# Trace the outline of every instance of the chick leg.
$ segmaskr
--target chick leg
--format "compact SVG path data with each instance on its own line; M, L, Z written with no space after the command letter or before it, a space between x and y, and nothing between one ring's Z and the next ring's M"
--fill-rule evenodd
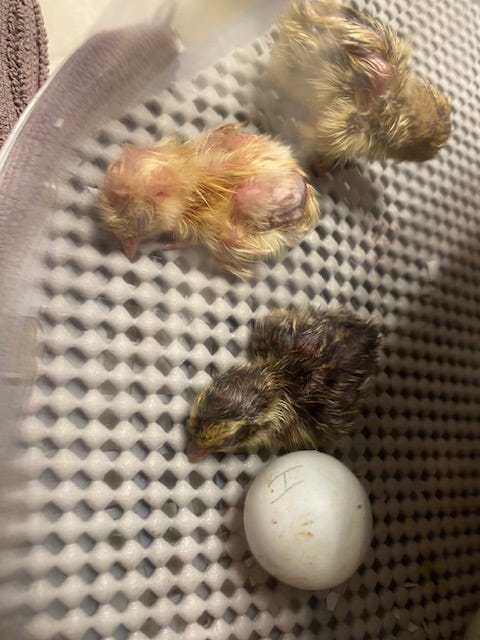
M327 165L324 159L320 155L316 154L311 160L310 165L310 170L313 175L318 178L322 179L326 178L328 171Z
M172 241L164 242L160 244L160 250L164 251L175 250L187 245L182 244L177 241L173 240Z
M158 246L160 251L167 251L184 249L192 246L195 243L184 240L171 240L162 242Z
M138 247L140 243L140 240L135 238L136 239L127 239L122 242L122 248L126 256L131 260L135 257ZM161 243L158 247L160 251L165 251L181 249L190 246L190 243L173 240Z

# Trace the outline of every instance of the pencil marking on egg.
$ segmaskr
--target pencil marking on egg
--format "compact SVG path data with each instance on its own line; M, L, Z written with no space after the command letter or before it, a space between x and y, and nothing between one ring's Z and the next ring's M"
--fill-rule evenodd
M271 501L271 505L275 503L281 499L291 490L295 487L303 483L305 481L301 480L297 482L292 484L285 489L282 494L278 496L278 497Z
M287 487L287 474L292 471L299 468L302 468L302 465L299 465L291 467L280 474L279 474L271 479L268 484L269 488L279 477L283 477L285 487Z

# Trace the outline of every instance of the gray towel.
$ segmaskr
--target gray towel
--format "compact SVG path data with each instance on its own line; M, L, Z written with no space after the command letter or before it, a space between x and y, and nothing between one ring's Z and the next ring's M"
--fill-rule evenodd
M48 76L48 61L47 38L43 21L39 6L36 0L0 0L0 147L4 142L18 118Z

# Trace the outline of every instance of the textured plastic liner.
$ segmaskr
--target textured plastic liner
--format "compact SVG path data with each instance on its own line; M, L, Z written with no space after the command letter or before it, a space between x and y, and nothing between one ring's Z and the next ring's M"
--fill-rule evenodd
M101 183L103 172L125 142L144 144L175 132L185 137L227 121L264 122L255 104L263 84L257 80L268 57L268 35L228 55L190 81L180 81L104 126L95 138L75 140L75 156L57 187L57 201L49 232L41 287L46 300L41 317L43 355L21 435L25 448L18 465L32 477L19 499L31 512L21 529L29 540L21 565L31 584L20 597L31 618L28 629L35 640L180 638L195 640L318 639L331 640L461 638L469 616L480 603L479 417L480 324L479 107L480 8L477 2L385 1L357 2L412 37L418 69L440 83L454 105L454 130L448 145L437 160L422 165L362 164L339 172L318 186L324 215L316 231L278 261L260 265L249 284L214 272L198 250L161 253L154 243L144 246L141 256L132 264L100 235L94 218L95 194L88 188ZM372 547L359 571L344 586L322 593L303 592L281 584L266 574L249 555L243 532L242 505L246 487L264 463L257 455L216 455L191 465L185 456L185 421L192 398L214 374L243 358L251 320L271 308L290 303L343 303L363 315L376 314L385 336L385 354L362 429L332 450L357 474L369 493L375 522Z

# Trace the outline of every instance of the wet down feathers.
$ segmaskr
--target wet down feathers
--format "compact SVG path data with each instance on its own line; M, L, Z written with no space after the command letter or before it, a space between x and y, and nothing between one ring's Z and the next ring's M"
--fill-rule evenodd
M174 137L163 138L156 146L143 147L127 146L121 155L107 170L99 204L99 215L102 226L115 237L131 260L144 240L165 239L164 249L197 244L207 246L217 266L241 277L249 277L255 262L275 256L299 243L306 234L316 227L318 211L314 190L287 147L268 136L244 132L241 125L232 124L219 127L185 143Z
M388 26L369 15L331 0L299 0L293 2L278 22L278 36L273 46L267 76L282 98L294 103L298 114L297 133L304 157L325 168L344 164L357 156L370 160L390 158L397 161L424 161L433 158L446 143L451 129L449 101L434 84L413 72L410 66L409 45Z
M312 307L301 308L291 307L274 311L256 323L252 331L249 347L249 363L236 366L213 378L212 382L198 394L192 406L188 425L192 438L189 453L190 460L195 461L214 451L234 451L261 447L268 451L316 448L351 431L360 418L360 406L369 382L375 373L381 338L378 328L371 320L365 321L343 308L335 310L322 310Z

